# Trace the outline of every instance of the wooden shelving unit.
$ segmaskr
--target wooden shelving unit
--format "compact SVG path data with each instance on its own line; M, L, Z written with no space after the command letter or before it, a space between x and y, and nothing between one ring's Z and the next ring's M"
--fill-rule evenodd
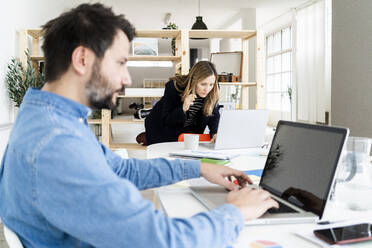
M31 44L30 55L33 63L33 67L38 71L38 62L44 59L40 51L40 42L42 35L41 29L23 29L19 31L19 49L20 61L24 67L27 65L27 58L25 54L25 51L30 48L29 47L28 42L29 44L29 38L31 38Z
M175 38L176 42L176 56L129 56L128 61L171 61L175 64L176 72L184 75L189 72L189 38L223 38L242 39L242 45L243 60L242 68L242 82L221 82L220 85L223 86L241 85L241 109L248 109L248 87L257 86L256 82L248 82L248 40L256 35L256 30L167 30L137 30L137 37L148 38ZM111 124L134 124L143 123L143 120L111 119L111 110L102 110L102 120L88 120L88 124L100 124L102 129L102 143L107 146L113 149L124 148L128 150L144 150L147 148L138 144L118 143L112 143ZM40 29L25 29L20 31L20 59L23 64L26 64L27 59L23 52L28 48L28 38L31 37L32 41L31 58L34 66L37 70L39 62L44 59L39 50L40 43L40 39L42 35ZM129 97L144 97L139 95ZM145 97L153 97L147 95ZM121 97L128 97L126 96L118 96Z

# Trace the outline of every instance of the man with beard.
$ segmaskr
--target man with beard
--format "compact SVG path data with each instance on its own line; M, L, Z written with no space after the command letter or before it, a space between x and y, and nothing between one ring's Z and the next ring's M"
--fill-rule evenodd
M226 178L236 177L243 188L250 180L243 172L221 166L201 163L197 161L154 159L150 160L122 159L99 142L89 128L87 118L92 108L113 108L119 94L125 86L132 83L126 66L130 44L136 31L122 15L115 15L110 9L100 4L82 4L43 25L46 84L41 90L29 89L22 103L3 158L0 170L0 216L7 227L16 232L25 247L213 247L224 247L234 242L243 227L244 219L252 219L261 215L269 208L278 206L265 190L237 189ZM154 209L152 203L143 199L138 190L170 184L183 180L200 176L231 189L226 204L212 211L199 214L187 219L173 219Z

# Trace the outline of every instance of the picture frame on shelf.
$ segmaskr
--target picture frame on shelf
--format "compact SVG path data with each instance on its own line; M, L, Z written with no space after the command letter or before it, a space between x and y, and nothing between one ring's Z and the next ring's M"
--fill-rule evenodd
M211 53L210 58L210 62L212 62L216 67L217 73L221 82L237 82L241 81L242 67L243 58L243 54L240 50L235 52L225 52Z
M133 54L134 56L139 55L153 56L157 56L158 54L158 39L156 38L135 38L132 43L132 48Z

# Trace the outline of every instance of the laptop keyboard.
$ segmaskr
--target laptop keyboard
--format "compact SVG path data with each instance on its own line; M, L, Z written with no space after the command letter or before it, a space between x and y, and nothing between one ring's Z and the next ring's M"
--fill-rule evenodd
M208 142L210 143L199 143L199 145L200 145L207 148L212 149L216 148L215 147L215 143L214 143Z
M299 212L286 205L278 201L279 207L278 209L274 208L271 208L266 211L270 213L272 214L283 213L292 213Z

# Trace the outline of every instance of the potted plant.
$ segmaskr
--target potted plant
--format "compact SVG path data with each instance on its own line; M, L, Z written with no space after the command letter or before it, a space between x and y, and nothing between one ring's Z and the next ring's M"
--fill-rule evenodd
M175 23L169 22L167 26L162 29L167 30L177 30L178 28L178 27ZM176 40L174 37L171 42L171 47L173 56L177 55L176 54Z
M27 65L25 69L19 60L12 58L10 62L7 67L8 69L6 75L6 84L8 92L10 98L14 103L17 108L21 105L24 96L26 92L29 87L37 88L41 88L45 82L44 73L42 72L36 73L35 69L32 67L32 63L31 58L29 54L28 48L25 52L27 59ZM101 110L93 110L91 116L92 119L101 119ZM93 124L96 135L100 135L100 129L98 124Z
M20 62L13 57L7 67L8 69L6 75L6 84L8 91L9 97L14 103L17 108L21 105L24 96L26 92L29 87L40 88L44 85L44 75L42 72L36 73L34 68L32 66L32 62L29 54L29 50L26 50L25 53L27 57L27 65L25 69Z

